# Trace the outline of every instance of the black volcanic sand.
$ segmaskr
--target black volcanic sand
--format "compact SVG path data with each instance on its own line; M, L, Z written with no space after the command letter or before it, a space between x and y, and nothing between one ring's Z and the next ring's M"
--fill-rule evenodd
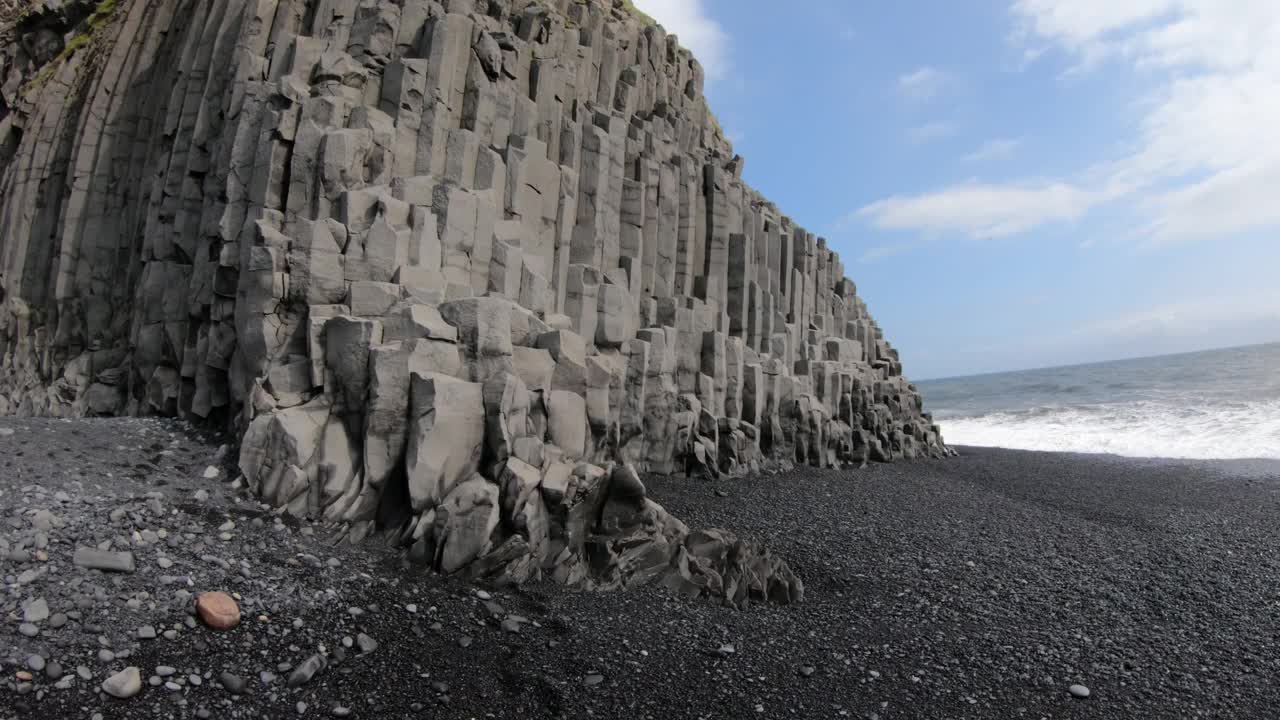
M736 611L651 589L609 594L575 592L544 585L518 590L491 588L487 603L468 583L403 569L396 553L377 546L330 546L325 530L269 513L227 482L229 461L216 461L218 442L173 423L145 420L77 421L0 419L0 718L300 717L567 718L1108 718L1273 717L1280 704L1280 463L1195 463L973 449L956 459L838 472L805 471L717 483L650 480L650 494L693 526L727 526L784 554L807 584L807 601L797 606ZM190 595L210 588L239 592L246 621L234 631L216 634L193 621ZM135 573L107 575L71 565L74 548L106 542L136 554ZM103 678L130 665L142 669L142 693L122 701L98 692ZM292 669L323 648L330 666L296 690L285 685ZM53 619L40 621L34 637L22 634L23 602L44 597ZM227 670L245 680L243 695L233 696L218 680ZM150 684L158 666L171 666L170 686ZM222 480L201 479L210 464L223 466ZM1068 694L1077 682L1093 691L1086 700ZM136 637L147 624L161 635L154 640ZM360 632L378 645L361 653Z

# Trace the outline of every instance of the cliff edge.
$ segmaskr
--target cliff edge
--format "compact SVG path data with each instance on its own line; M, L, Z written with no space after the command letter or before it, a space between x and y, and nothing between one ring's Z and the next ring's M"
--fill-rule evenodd
M339 524L353 541L380 531L438 570L515 580L544 576L598 588L662 579L676 589L730 598L796 599L802 587L780 560L724 532L692 532L646 497L641 474L734 474L794 463L826 467L947 454L943 440L834 252L742 181L742 164L706 106L702 68L678 40L616 0L50 0L5 8L14 18L0 34L0 415L162 414L227 425L243 437L240 467L250 488L272 506Z

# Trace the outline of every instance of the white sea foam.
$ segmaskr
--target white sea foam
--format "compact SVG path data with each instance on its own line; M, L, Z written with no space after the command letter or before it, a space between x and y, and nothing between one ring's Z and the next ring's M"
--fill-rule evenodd
M940 418L944 436L949 444L1034 450L1116 454L1121 456L1196 459L1280 458L1280 399L1255 402L1191 406L1151 402L1077 407L1039 408L1029 412L1007 413L998 412L979 416Z

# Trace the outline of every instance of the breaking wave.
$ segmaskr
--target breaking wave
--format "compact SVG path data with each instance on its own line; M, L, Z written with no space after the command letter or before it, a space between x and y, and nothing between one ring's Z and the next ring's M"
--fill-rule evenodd
M1280 459L1280 343L1188 354L920 382L926 403L950 444L1037 450L1116 454L1121 456L1191 459Z
M1215 407L1177 407L1161 403L1143 402L1123 406L1061 407L1040 407L1018 412L999 412L973 417L959 416L939 419L948 444L1068 452L1105 453L1133 457L1158 457L1192 459L1280 458L1280 400Z

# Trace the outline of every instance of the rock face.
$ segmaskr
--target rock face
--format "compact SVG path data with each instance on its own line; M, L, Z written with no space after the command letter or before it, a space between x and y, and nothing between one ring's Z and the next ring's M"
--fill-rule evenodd
M638 473L723 476L793 463L827 467L947 454L938 430L833 251L741 181L742 165L706 106L701 66L672 36L630 14L620 0L131 0L100 3L45 3L0 34L0 349L0 415L162 414L223 423L244 435L240 466L249 486L274 505L348 526L353 541L385 530L421 561L444 571L518 580L546 575L571 583L613 588L666 577L673 587L730 598L795 599L801 587L782 562L729 535L690 532L646 497Z

